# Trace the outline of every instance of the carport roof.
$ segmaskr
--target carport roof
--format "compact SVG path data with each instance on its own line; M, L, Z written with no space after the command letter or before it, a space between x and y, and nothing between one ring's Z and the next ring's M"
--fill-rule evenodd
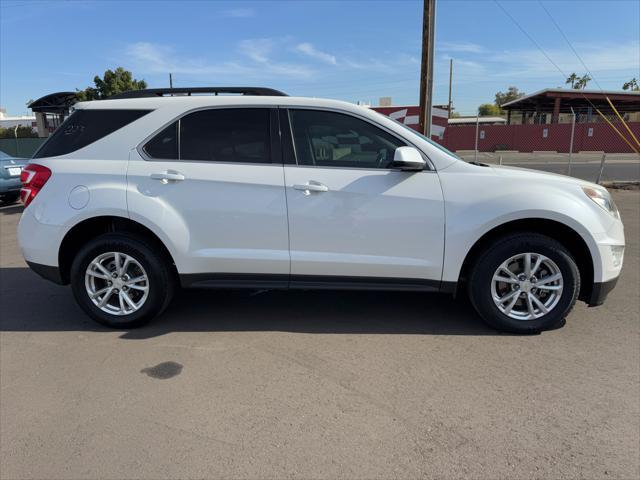
M44 96L30 103L29 107L33 112L52 113L66 113L69 109L77 100L76 92L56 92Z
M556 97L561 99L560 112L571 112L571 106L576 110L583 110L594 105L604 113L613 113L606 99L608 97L619 112L633 112L640 111L640 92L632 92L608 90L580 90L556 88L551 88L539 91L508 102L500 107L506 110L525 111L553 112Z

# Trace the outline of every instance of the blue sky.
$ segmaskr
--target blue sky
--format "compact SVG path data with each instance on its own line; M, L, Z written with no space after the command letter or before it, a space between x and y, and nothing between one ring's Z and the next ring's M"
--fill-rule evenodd
M376 104L380 96L391 96L395 105L418 103L422 8L422 1L295 1L273 2L173 1L90 1L0 0L0 104L11 114L27 114L26 101L54 91L72 90L90 85L94 75L119 66L132 70L137 78L144 78L151 87L168 86L168 72L174 72L174 86L235 85L256 85L274 87L294 95L330 97L353 101L369 101ZM492 0L438 0L437 11L434 102L447 102L449 57L454 59L453 106L463 114L473 114L480 103L492 102L494 93L513 84L526 92L563 85L563 76ZM640 0L547 1L543 2L603 89L620 89L622 84L634 76L640 80ZM565 73L586 71L537 1L500 0L500 4L515 18ZM593 81L588 88L599 88Z

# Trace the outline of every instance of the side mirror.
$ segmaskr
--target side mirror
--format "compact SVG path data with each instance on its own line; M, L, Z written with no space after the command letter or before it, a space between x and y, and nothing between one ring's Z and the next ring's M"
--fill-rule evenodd
M407 146L397 147L394 153L394 158L391 167L395 169L399 169L403 171L420 171L424 170L426 163L422 157L421 153L416 148Z

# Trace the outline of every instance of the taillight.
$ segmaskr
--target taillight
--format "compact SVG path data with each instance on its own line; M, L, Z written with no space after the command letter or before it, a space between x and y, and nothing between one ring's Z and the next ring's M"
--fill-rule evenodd
M25 207L28 206L43 187L50 177L52 172L49 168L38 164L32 164L30 163L25 166L21 172L20 179L22 183L22 187L20 191L20 198Z

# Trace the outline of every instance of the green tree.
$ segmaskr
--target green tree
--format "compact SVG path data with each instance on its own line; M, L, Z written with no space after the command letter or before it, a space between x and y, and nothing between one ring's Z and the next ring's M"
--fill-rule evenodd
M499 106L489 103L484 103L486 104L481 104L478 109L478 111L479 115L484 116L497 116L501 115L502 112Z
M572 89L576 88L575 87L576 82L580 79L579 78L575 72L574 72L566 79L565 84L570 84Z
M514 86L509 86L506 92L497 92L495 95L495 102L496 106L500 107L506 103L511 102L509 101L515 100L525 95L525 93L518 90L518 88Z
M629 90L633 92L636 91L640 91L640 86L637 80L634 76L630 81L624 83L622 87L623 90Z
M4 128L0 128L0 138L6 139L7 138L15 138L17 135L17 138L36 138L38 133L34 131L32 127L24 126L18 126L17 130L13 127Z
M585 74L585 75L578 79L575 83L572 88L577 89L585 89L588 83L592 78L587 74Z
M88 87L83 90L77 90L78 101L82 101L104 99L121 92L132 90L147 89L147 83L143 80L134 79L132 73L118 66L115 71L109 70L105 71L102 79L97 74L94 78L95 87Z

